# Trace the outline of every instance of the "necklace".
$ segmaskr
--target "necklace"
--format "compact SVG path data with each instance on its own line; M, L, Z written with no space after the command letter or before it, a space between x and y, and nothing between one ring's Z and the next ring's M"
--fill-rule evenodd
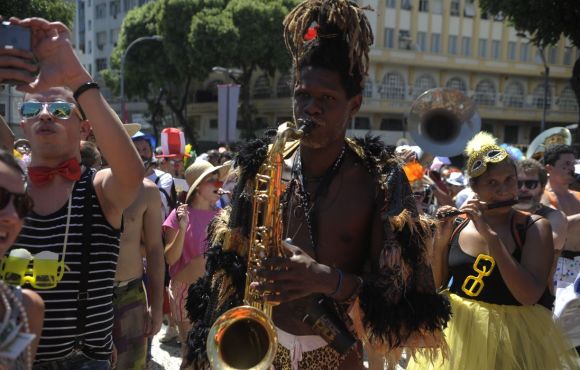
M302 208L304 212L306 224L308 228L310 241L316 255L317 254L318 240L318 229L315 223L320 199L326 194L334 177L335 177L343 162L346 149L344 142L341 151L332 165L321 178L320 182L316 190L314 198L312 198L310 193L306 189L302 166L301 153L300 148L297 152L292 171L292 183L290 187L290 196L292 200L292 194L293 192L299 202L297 206ZM303 224L301 224L295 234L297 234ZM290 203L289 211L292 208Z
M16 295L13 290L9 288L0 280L0 298L5 308L5 313L4 318L0 326L0 331L2 338L0 345L3 346L9 344L13 341L21 330L22 327L25 333L30 333L30 329L28 317L22 301ZM25 350L25 358L26 369L32 369L32 358L29 343ZM16 325L12 320L19 319L20 323ZM18 357L22 359L22 354ZM16 308L16 312L12 311Z

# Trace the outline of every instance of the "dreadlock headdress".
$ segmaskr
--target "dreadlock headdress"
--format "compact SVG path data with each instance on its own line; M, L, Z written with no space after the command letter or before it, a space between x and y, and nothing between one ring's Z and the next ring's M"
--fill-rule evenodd
M320 54L333 54L326 58L326 65L321 66L334 69L347 78L353 78L358 86L355 86L358 94L362 89L363 78L367 75L369 64L369 49L374 40L372 30L363 10L373 10L369 7L359 7L355 2L347 0L306 0L293 9L284 20L284 37L286 46L292 58L295 69L295 77L299 78L300 69L308 59L321 58L321 55L314 56L319 50Z

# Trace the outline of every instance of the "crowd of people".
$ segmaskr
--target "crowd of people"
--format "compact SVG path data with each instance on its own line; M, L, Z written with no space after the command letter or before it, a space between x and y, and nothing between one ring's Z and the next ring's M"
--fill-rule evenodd
M273 308L271 319L278 341L271 350L274 369L363 369L366 358L371 369L400 366L412 369L580 369L578 321L569 300L580 296L580 193L573 190L578 171L573 148L563 144L546 147L540 160L515 158L488 133L478 133L466 146L463 169L447 158L423 155L424 148L387 146L377 138L347 139L345 130L360 108L373 33L362 8L346 0L306 0L293 9L284 21L284 37L293 65L293 110L295 121L305 123L297 138L284 137L281 130L242 146L235 154L224 148L199 154L186 145L181 129L165 128L159 140L132 123L122 123L72 49L69 30L62 23L35 18L9 21L32 30L32 51L0 48L0 81L16 81L25 95L20 107L22 138L16 138L0 116L0 317L0 366L17 369L146 369L150 354L151 338L159 332L165 316L168 327L162 340L181 342L182 369L220 368L231 359L207 353L216 340L210 337L214 323L253 296ZM279 199L280 208L256 215L264 189ZM253 240L273 219L284 233L279 239ZM240 347L245 362L252 357L252 335L247 341L218 343ZM280 254L248 252L258 244L279 247ZM255 270L247 268L257 254L261 259ZM276 169L281 178L263 180Z

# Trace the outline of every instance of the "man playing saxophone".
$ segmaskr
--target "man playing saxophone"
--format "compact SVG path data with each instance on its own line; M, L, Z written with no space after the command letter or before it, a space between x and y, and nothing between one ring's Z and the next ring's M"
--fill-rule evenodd
M301 140L287 143L284 153L284 192L281 196L285 256L266 258L255 273L260 279L251 285L266 301L275 303L272 318L277 330L278 344L273 364L275 369L363 369L362 342L396 363L402 347L435 351L445 346L441 331L449 318L450 304L436 293L428 260L426 240L432 236L428 220L419 217L409 185L392 148L387 148L377 139L369 138L353 140L345 138L347 127L361 106L364 81L368 68L368 52L373 40L371 28L361 8L351 0L308 0L297 6L284 21L284 37L294 64L293 112L295 120L309 122L309 126ZM206 340L212 323L228 309L242 304L253 200L251 191L260 167L265 160L270 139L266 138L252 143L241 151L237 159L240 175L232 206L215 219L210 231L210 248L207 254L206 275L190 288L187 309L194 326L189 338L188 362L194 368L207 368Z

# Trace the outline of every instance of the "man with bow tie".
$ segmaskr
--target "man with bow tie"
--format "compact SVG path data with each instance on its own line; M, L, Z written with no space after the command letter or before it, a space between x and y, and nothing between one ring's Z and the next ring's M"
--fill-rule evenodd
M28 271L21 273L26 276L32 271L32 287L45 299L46 315L34 369L109 369L111 356L113 316L112 299L113 285L118 254L123 211L132 203L142 182L144 171L139 157L119 118L103 98L97 85L79 61L71 46L70 32L61 22L50 22L37 18L21 20L12 18L10 23L32 29L31 52L14 49L0 49L0 84L4 80L17 80L17 89L26 93L20 108L22 130L31 144L32 158L29 169L28 191L34 202L33 212L26 217L24 227L14 247L27 249L34 256L41 252L49 251L58 256L58 264L54 263L54 271L41 270L38 255L30 262ZM98 171L80 166L80 140L87 136L91 127L103 156L108 160L110 168Z

